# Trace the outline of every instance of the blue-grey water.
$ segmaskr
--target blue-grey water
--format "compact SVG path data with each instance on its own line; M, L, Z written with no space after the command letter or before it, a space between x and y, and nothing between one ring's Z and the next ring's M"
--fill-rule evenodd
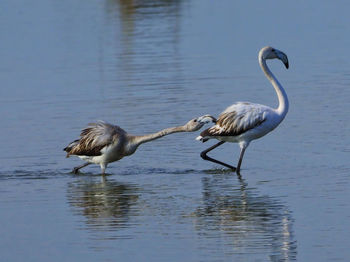
M0 10L0 237L0 261L257 261L350 261L349 159L350 43L349 3L345 1L275 1L143 0L40 0L36 1L2 0ZM245 154L240 179L233 173L201 158L198 154L215 142L211 141L204 144L194 140L199 132L175 134L141 146L134 155L109 165L106 176L101 178L99 166L87 166L78 176L70 173L72 168L82 163L78 158L66 158L62 148L78 137L80 131L86 124L100 119L117 124L130 133L139 134L154 132L164 128L183 124L192 118L209 113L215 116L235 101L248 101L276 106L276 94L258 66L257 57L259 49L270 44L287 53L291 67L287 71L279 60L269 62L270 67L287 91L290 102L290 110L286 118L275 131L250 145ZM209 154L214 157L236 165L239 152L238 145L226 143Z

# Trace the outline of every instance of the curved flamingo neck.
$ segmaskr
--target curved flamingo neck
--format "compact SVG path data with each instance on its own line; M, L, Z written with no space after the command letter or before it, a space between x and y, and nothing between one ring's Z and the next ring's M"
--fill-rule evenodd
M281 116L281 121L283 120L287 113L289 108L289 103L287 95L283 87L282 86L273 74L268 67L266 63L266 59L262 58L261 54L259 57L259 63L264 73L273 86L276 92L278 97L279 105L277 109L275 109L277 113Z

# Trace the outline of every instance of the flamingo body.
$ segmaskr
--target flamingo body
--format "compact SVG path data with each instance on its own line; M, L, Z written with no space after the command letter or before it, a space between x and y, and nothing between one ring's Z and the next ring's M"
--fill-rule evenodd
M277 127L280 122L280 116L271 108L264 105L245 102L238 102L229 107L223 112L219 116L215 125L201 133L197 140L203 140L213 138L215 138L221 141L239 143L245 143L249 144L250 141L257 139L265 135Z

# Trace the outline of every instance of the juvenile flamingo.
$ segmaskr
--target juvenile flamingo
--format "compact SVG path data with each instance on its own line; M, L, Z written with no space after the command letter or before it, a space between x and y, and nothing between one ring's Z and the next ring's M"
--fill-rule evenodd
M267 66L266 61L268 59L280 59L288 70L289 65L287 55L283 52L269 46L268 46L261 49L258 56L259 63L264 73L273 86L277 94L279 105L276 109L264 105L245 102L238 102L225 109L219 116L215 125L203 131L196 139L203 142L214 138L220 141L216 144L201 152L201 157L205 160L211 161L229 168L236 171L239 175L244 153L251 141L260 138L276 128L282 121L285 117L288 111L289 104L286 92ZM207 153L217 147L225 143L226 142L231 142L238 143L240 147L240 155L237 168L207 156Z
M81 133L80 138L72 142L63 150L67 152L67 157L74 155L87 162L74 168L72 172L76 174L82 168L93 163L100 165L102 173L103 175L108 164L119 160L134 153L139 146L144 143L149 142L167 135L178 132L191 132L199 130L205 123L215 122L215 118L206 114L204 116L193 119L181 126L167 128L155 133L141 136L131 135L118 126L101 121L94 123L90 123Z

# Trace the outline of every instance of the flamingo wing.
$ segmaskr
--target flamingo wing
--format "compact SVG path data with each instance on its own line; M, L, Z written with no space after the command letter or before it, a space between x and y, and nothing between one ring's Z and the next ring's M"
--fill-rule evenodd
M240 102L230 106L226 110L221 113L217 120L216 125L202 132L201 136L237 136L242 134L262 124L266 120L267 114L270 109L263 105L248 103L244 102Z
M89 123L87 128L83 129L80 135L80 139L76 140L68 145L68 146L63 150L67 152L67 158L70 155L98 156L102 154L101 150L105 147L114 143L123 136L127 133L124 130L117 126L101 121L100 121L96 123Z

